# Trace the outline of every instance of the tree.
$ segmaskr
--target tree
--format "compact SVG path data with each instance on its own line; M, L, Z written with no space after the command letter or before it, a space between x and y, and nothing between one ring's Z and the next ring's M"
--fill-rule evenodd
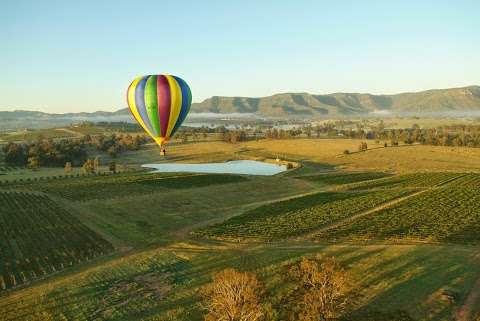
M116 158L117 154L117 149L114 147L116 146L112 146L107 149L107 153L108 153L110 157L115 158Z
M83 165L82 168L83 172L89 174L94 172L94 168L93 161L91 159L87 159Z
M181 136L180 134L180 138L182 142L183 143L187 143L188 141L188 135L184 132L182 132Z
M38 169L39 165L39 160L37 156L31 156L30 158L29 156L27 163L27 167L31 169Z
M306 127L305 128L305 133L307 137L307 138L311 138L312 134L312 129L310 125Z
M347 296L350 290L350 283L347 274L339 264L333 257L322 260L320 256L313 259L308 259L304 258L299 262L290 267L289 275L296 281L297 287L294 291L298 295L297 299L300 310L296 319L302 321L321 321L332 320L339 317L345 310L347 302Z
M100 161L98 156L96 156L94 160L93 165L94 169L93 167L94 172L96 172L96 174L99 170L100 165Z
M366 151L368 148L368 146L366 142L361 142L361 143L358 148L358 151Z
M65 173L71 173L72 169L72 165L71 162L66 162L64 168Z
M113 161L109 163L109 170L114 173L116 173L116 169L117 165L116 167L116 162Z
M203 299L203 307L207 312L203 319L206 321L254 321L261 320L264 315L264 309L260 303L260 299L263 293L263 287L254 274L247 272L240 272L232 268L228 268L214 275L212 282L203 287L201 291L201 295Z
M3 150L5 154L5 162L9 165L21 166L25 166L27 162L27 155L25 149L23 145L12 143L8 143L3 149Z

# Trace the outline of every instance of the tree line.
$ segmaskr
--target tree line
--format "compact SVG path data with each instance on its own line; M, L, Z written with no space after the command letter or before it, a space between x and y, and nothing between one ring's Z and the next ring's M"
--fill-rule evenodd
M414 124L411 128L395 129L389 129L385 127L382 120L378 125L367 129L365 125L359 122L355 123L344 121L327 123L316 126L307 125L299 129L283 130L274 128L265 130L265 138L274 139L284 139L293 138L301 136L309 138L316 137L341 137L355 139L370 139L388 141L390 145L394 146L400 143L410 144L417 143L426 145L449 146L480 147L480 125L460 125L442 126L435 128L422 129L419 125ZM355 124L355 127L344 128L346 124L350 125Z
M207 133L216 133L220 134L220 139L232 143L257 139L290 139L302 137L313 138L329 137L334 138L340 137L354 139L365 139L380 140L384 141L386 145L397 146L399 143L410 144L418 143L426 145L451 146L480 147L480 126L474 125L459 125L445 126L434 128L422 129L418 125L414 125L410 128L394 129L385 128L382 120L377 126L367 128L362 122L342 121L337 121L313 126L309 125L298 128L285 129L273 128L229 129L222 126L215 128L202 127L198 128L182 128L177 135L183 142L187 142L189 136L196 140L202 135L205 139ZM349 128L345 128L348 124Z
M131 151L138 150L140 146L152 140L145 135L137 135L133 136L129 134L123 135L125 134L116 135L118 134L112 134L107 136L102 134L103 135L97 135L92 137L87 135L82 139L91 145L95 146L98 151L102 151L108 153L110 157L114 158L118 155L126 151Z
M34 168L41 166L64 166L65 163L70 162L78 165L84 162L87 158L86 144L84 142L77 140L64 139L56 142L51 139L39 140L34 142L21 144L12 142L7 144L3 148L5 163L14 166L27 166Z
M80 166L85 163L88 158L88 151L94 148L99 151L106 152L109 156L114 157L123 152L131 150L138 150L140 146L148 142L148 138L144 135L137 135L133 136L129 134L123 135L112 134L107 136L103 135L98 135L94 136L86 135L80 139L64 139L56 141L52 139L40 139L34 142L20 143L15 143L11 142L3 147L4 159L6 164L12 166L27 166L31 168L36 168L41 166L52 167L62 167L69 163L74 166Z
M413 125L412 128L396 129L384 129L381 124L375 128L369 130L365 130L361 128L355 131L349 130L345 130L339 131L343 136L349 138L372 139L387 141L392 145L396 145L400 142L407 144L419 143L424 145L449 146L480 147L480 126L445 126L434 128L422 129L417 125Z

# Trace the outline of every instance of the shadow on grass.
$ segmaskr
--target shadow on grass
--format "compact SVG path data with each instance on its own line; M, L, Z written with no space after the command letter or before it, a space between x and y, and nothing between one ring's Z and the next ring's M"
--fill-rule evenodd
M81 315L88 317L103 305L99 302L114 281L133 278L138 274L147 273L153 269L172 273L173 288L168 296L158 301L151 301L147 298L135 297L124 305L117 308L110 320L130 320L146 318L153 318L179 320L201 320L202 312L199 304L199 289L211 280L213 274L227 267L233 267L243 271L253 271L266 284L269 302L273 307L282 308L282 295L288 291L283 281L286 272L284 265L305 256L320 254L325 257L334 256L349 270L361 287L360 305L352 312L350 320L360 321L387 320L410 320L409 315L416 320L450 320L455 306L461 304L470 285L480 269L467 259L473 250L452 246L422 246L348 245L321 245L313 246L298 244L287 243L271 245L251 245L237 249L215 250L195 254L188 259L182 259L182 250L171 250L176 255L171 262L159 260L154 261L152 266L143 271L116 275L109 277L107 272L90 275L86 285L58 288L46 297L49 311L62 312L73 319ZM442 300L440 292L447 287L460 290L459 300L452 304ZM26 313L21 317L29 317Z
M305 159L294 160L300 162L302 166L299 168L295 170L291 171L289 171L284 174L283 175L287 177L296 177L308 175L312 174L316 174L335 171L336 170L336 166L331 164L325 163L320 163L309 161Z
M406 311L415 319L428 320L451 320L454 311L462 303L476 273L473 269L463 258L452 253L447 253L446 247L426 250L423 246L379 263L372 267L372 271L375 277L368 278L368 274L362 283L367 296L369 289L384 288L355 310L352 315L354 320L363 320L362 316L369 315L372 311L391 312L400 309ZM449 288L458 289L460 295L455 302L451 303L441 297L441 291Z

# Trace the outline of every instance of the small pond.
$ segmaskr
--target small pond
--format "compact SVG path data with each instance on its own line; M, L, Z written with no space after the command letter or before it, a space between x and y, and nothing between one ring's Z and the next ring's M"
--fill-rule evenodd
M285 165L279 165L275 164L249 160L240 160L236 161L232 161L221 163L188 164L176 163L145 164L141 167L156 169L154 172L182 172L205 173L222 173L235 174L258 175L263 175L268 176L277 174L287 170Z

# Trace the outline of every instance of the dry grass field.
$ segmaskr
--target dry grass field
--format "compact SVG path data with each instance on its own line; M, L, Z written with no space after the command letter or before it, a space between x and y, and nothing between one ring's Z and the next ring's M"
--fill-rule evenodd
M254 142L247 142L240 145L249 149L254 153L277 155L280 157L307 160L335 165L343 169L354 170L388 171L401 172L432 171L480 171L480 149L476 148L432 146L420 145L404 145L384 148L382 144L377 144L373 141L367 141L369 150L362 152L357 152L358 146L362 140L340 139L297 139L293 140L265 140ZM352 153L344 156L343 151L348 149Z
M357 282L359 291L351 320L359 321L412 320L388 317L402 310L415 320L460 321L470 320L455 317L460 310L469 311L470 316L479 315L478 298L473 295L480 276L478 261L479 243L469 244L403 239L370 239L365 241L283 237L282 226L290 233L289 223L300 228L311 221L316 229L323 212L335 224L349 213L358 220L366 213L376 218L384 207L401 206L408 199L393 201L364 199L365 208L354 209L361 203L352 197L360 195L353 187L364 186L362 180L372 180L371 194L391 193L391 185L382 191L377 187L390 181L398 188L400 173L406 172L414 179L419 179L426 184L405 187L414 190L428 188L436 194L435 179L424 178L430 175L463 175L480 167L480 149L456 148L415 145L384 148L382 142L368 141L369 151L357 152L361 140L335 139L292 139L251 141L234 144L219 141L195 142L168 145L166 159L159 158L157 145L144 145L139 151L122 153L114 161L137 168L146 163L171 162L196 163L248 159L280 158L303 163L304 167L270 177L249 177L226 184L194 184L195 179L185 188L171 188L173 178L155 181L158 185L134 183L147 172L124 173L117 175L26 181L27 176L60 175L61 169L21 170L22 182L1 184L2 189L46 193L57 204L115 247L115 251L57 272L0 294L0 320L183 320L187 321L203 320L197 292L216 271L229 267L255 272L269 291L268 306L282 307L284 265L301 257L319 254L336 256ZM196 232L204 228L244 214L271 209L273 218L283 207L286 211L285 220L269 219L263 230L259 223L254 226L259 234L276 233L282 237L274 241L240 240L232 242L204 237ZM315 193L331 204L314 204L308 208L305 202ZM446 289L451 289L458 295L453 303L445 299L442 293ZM443 173L415 174L419 171L455 171L461 174ZM476 213L478 206L473 200L465 213ZM3 174L3 182L15 177L16 170ZM388 313L386 317L372 319L368 313ZM335 203L330 196L340 193L346 198ZM176 184L184 187L185 175L174 174L180 180ZM419 200L423 194L416 192L409 201ZM293 203L299 208L295 213L287 207ZM267 320L284 320L280 314ZM444 197L446 205L456 204ZM341 215L336 219L333 214L336 209ZM339 174L338 170L358 172ZM347 155L343 153L347 148L351 153Z
M358 147L363 140L355 139L299 139L267 140L250 141L233 144L220 141L179 144L167 146L167 156L164 161L191 163L218 162L239 159L281 158L297 161L309 161L334 166L338 169L361 171L382 171L402 173L422 171L480 171L480 149L476 148L420 145L402 145L395 147L383 148L383 140L378 143L372 140L366 140L369 149L364 152L358 152ZM120 162L142 164L150 162L158 162L158 148L152 144L137 152L121 155L118 160ZM350 154L345 155L344 150L349 150Z

